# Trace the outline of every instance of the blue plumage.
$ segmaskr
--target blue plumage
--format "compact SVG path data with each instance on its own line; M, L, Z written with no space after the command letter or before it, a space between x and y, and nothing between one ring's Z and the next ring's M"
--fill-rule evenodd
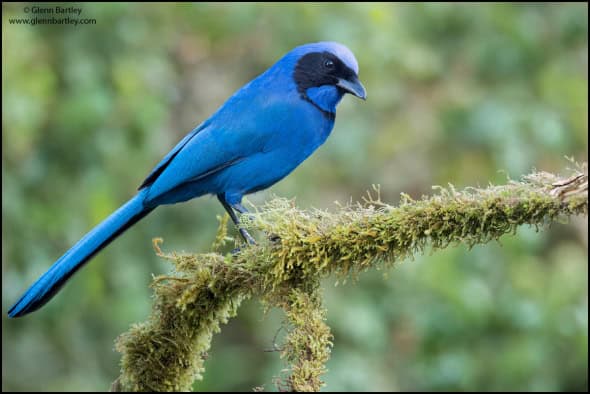
M236 92L207 120L197 127L177 144L152 171L144 181L135 196L92 230L59 259L37 280L8 312L10 317L22 316L43 306L81 266L119 235L159 205L177 203L207 194L216 195L235 223L240 226L234 211L245 212L241 204L242 196L267 188L285 177L321 145L329 135L334 125L336 106L346 92L365 99L365 90L358 80L358 65L352 53L340 43L321 42L299 46L288 53L270 68ZM254 243L253 239L244 229L238 228L246 241Z

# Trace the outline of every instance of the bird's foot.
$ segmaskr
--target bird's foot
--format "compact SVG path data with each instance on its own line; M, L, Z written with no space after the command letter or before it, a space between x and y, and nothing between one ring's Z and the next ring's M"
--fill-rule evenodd
M257 244L253 237L244 229L240 227L239 230L240 234L245 241L246 241L246 245L245 246L255 245ZM230 251L231 255L235 255L241 252L243 246L241 247L237 247Z
M245 229L240 227L239 230L240 233L243 238L248 244L252 245L256 245L256 241L255 240Z

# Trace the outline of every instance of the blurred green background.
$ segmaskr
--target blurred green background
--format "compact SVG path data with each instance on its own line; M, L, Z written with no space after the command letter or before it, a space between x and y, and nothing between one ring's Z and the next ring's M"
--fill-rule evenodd
M235 90L261 72L294 46L311 41L332 40L344 43L355 53L368 94L366 103L347 96L340 106L335 128L327 143L288 177L270 190L248 198L258 205L273 194L296 199L298 206L337 209L334 201L358 200L372 184L381 184L383 199L396 203L402 190L414 197L432 192L431 185L452 183L458 187L505 182L507 174L515 179L534 168L556 172L568 165L565 154L583 162L588 156L588 4L526 5L496 4L267 4L80 4L83 18L96 18L95 26L21 26L8 23L9 18L32 16L24 13L25 4L2 4L2 386L3 390L106 390L118 374L119 354L112 349L115 337L149 314L151 275L167 272L169 266L154 255L150 239L163 236L165 250L206 252L213 241L221 208L216 199L207 197L176 206L160 208L101 253L45 308L23 319L7 320L6 311L26 287L81 236L130 197L155 164L186 133L210 115ZM328 390L588 390L588 355L587 218L579 218L568 224L555 224L541 233L526 227L498 242L468 250L462 245L401 263L384 279L382 271L363 274L357 284L333 287L334 280L325 281L328 315L335 345L325 378ZM247 390L260 385L274 390L271 380L283 366L277 353L267 352L282 319L278 310L265 316L255 299L243 304L237 316L213 340L204 381L194 384L197 390Z

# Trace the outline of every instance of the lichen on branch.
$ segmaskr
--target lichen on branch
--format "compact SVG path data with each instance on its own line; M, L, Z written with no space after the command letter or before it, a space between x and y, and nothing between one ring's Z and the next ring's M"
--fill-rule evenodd
M438 250L453 244L482 244L516 231L518 226L526 224L541 228L574 215L588 215L588 186L587 165L583 164L563 178L546 172L537 172L503 185L457 191L453 186L436 188L436 195L415 200L404 194L398 207L381 202L377 189L360 203L339 208L335 213L322 210L303 211L295 207L292 201L276 198L242 219L242 225L263 232L258 245L243 247L238 253L164 254L157 248L158 254L174 264L173 273L154 278L154 305L148 321L136 325L117 339L116 349L122 353L121 375L112 386L112 391L191 391L193 381L202 377L203 365L212 337L228 319L235 315L242 300L256 296L267 306L283 308L291 328L280 353L289 364L287 378L277 378L279 389L295 391L318 391L331 346L330 330L323 322L325 318L318 281L332 273L339 280L357 276L361 272L378 266L391 267L395 262L422 252L428 247ZM227 239L225 218L221 223L214 249L218 249Z

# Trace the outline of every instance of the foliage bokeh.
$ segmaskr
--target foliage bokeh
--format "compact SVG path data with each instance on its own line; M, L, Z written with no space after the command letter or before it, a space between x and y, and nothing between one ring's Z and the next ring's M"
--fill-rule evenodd
M337 209L334 201L358 200L372 184L380 184L384 201L397 201L401 191L418 198L436 184L483 185L528 173L532 167L555 172L565 165L564 155L587 161L588 95L588 10L586 4L523 5L397 4L79 4L83 17L97 19L96 26L21 26L8 23L11 17L25 17L24 4L3 4L2 43L2 270L2 311L6 311L25 288L84 233L130 197L155 163L189 130L212 113L236 89L297 44L329 39L345 43L356 55L369 98L365 103L346 97L340 107L335 129L326 144L283 182L248 199L257 205L271 193L295 198L298 206ZM501 242L472 248L455 247L399 265L384 280L382 271L361 275L359 283L325 287L327 313L335 344L325 378L328 390L587 390L587 219L539 232L526 227ZM113 340L133 323L144 319L150 309L150 277L169 268L152 253L151 237L163 236L166 250L207 251L211 246L222 209L214 198L203 198L185 204L160 208L101 253L43 310L19 320L2 319L2 390L105 390L118 374L119 355L113 351ZM195 383L196 390L245 390L265 384L266 390L282 365L277 352L268 352L283 317L275 311L265 315L255 301L244 303L236 316L213 341L204 381Z

